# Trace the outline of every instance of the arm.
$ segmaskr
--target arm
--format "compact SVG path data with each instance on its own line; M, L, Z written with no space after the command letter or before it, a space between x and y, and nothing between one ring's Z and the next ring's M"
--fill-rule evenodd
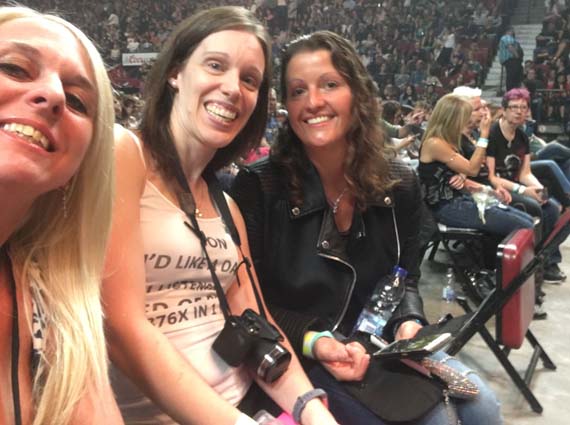
M292 354L291 362L286 372L275 383L267 384L255 376L256 381L265 392L287 412L292 412L297 397L312 389L312 385L303 370L288 340L286 338L282 343ZM233 313L239 315L248 308L259 311L252 286L254 285L261 296L261 291L254 268L251 269L253 282L249 279L245 266L243 264L238 270L238 280L242 285L232 284L227 293L227 298ZM330 413L319 399L315 399L308 403L301 416L302 424L337 424ZM242 242L242 251L244 256L250 258L249 246L244 221L235 202L230 199L229 205L232 216ZM267 315L268 320L277 327L277 325L271 316L262 298L262 303Z
M530 187L535 187L539 189L543 188L543 186L538 180L532 173L530 165L530 154L525 154L521 168L519 179L521 183L526 185Z
M535 181L540 186L530 185L527 186L522 194L529 196L541 203L543 202L537 190L543 187L537 180L535 176L530 171L530 154L526 154L523 162L520 175L521 183L525 184L526 183ZM489 179L491 183L496 190L505 189L509 192L513 193L518 184L507 179L502 178L496 175L495 168L495 157L487 157L487 165L489 172ZM525 162L528 169L525 171Z
M468 160L455 150L453 149L451 145L442 139L438 138L432 138L424 140L422 150L422 161L427 162L431 162L438 161L446 164L449 168L457 173L469 176L478 176L481 166L485 158L485 148L477 146L470 160Z
M399 151L406 148L411 144L413 143L415 139L415 134L414 136L413 134L400 139L394 138L392 138L392 139L394 143L394 146L397 151Z
M386 325L384 332L387 336L394 336L398 339L412 337L427 322L423 309L423 302L418 290L418 284L420 277L420 271L419 267L420 261L420 246L418 237L422 216L422 209L415 207L423 202L418 180L414 173L406 169L398 169L402 166L393 162L392 169L396 171L395 176L401 180L400 184L396 188L396 217L401 245L400 265L408 271L408 275L406 279L406 291L404 297Z
M221 424L234 425L240 414L238 410L219 396L201 377L161 332L145 318L145 279L144 256L140 223L140 199L144 186L146 174L138 149L127 133L116 142L116 160L117 180L116 197L114 205L113 222L106 267L106 278L103 285L103 297L106 314L107 333L111 359L132 381L166 413L181 424Z

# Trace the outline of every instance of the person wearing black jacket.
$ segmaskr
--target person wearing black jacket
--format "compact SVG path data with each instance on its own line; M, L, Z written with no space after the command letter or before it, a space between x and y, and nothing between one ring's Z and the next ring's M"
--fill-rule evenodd
M242 170L235 179L232 194L244 216L252 255L264 295L272 314L297 351L315 361L304 360L312 380L328 391L330 410L342 424L384 424L388 421L412 420L415 424L430 425L452 423L458 418L465 424L500 424L500 416L495 398L479 378L474 377L481 391L478 399L456 403L442 403L430 382L400 363L389 369L370 359L366 339L347 339L363 306L377 282L397 264L408 271L405 295L384 329L383 336L389 340L413 337L426 322L419 290L419 230L422 200L417 177L411 169L394 159L387 159L373 83L350 43L333 32L320 31L291 42L282 59L281 91L289 114L289 120L272 149L271 156ZM463 365L443 353L436 353L436 358L465 373L469 373ZM411 393L419 395L428 394L428 400L410 402ZM353 381L363 381L363 385L353 385Z

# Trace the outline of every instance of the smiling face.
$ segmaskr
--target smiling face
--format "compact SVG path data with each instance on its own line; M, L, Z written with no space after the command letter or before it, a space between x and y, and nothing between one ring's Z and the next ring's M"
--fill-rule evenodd
M30 196L35 196L65 185L78 169L92 138L94 117L97 111L97 97L93 82L94 78L85 52L71 32L59 24L45 20L25 18L9 21L0 26L0 184L23 185Z
M346 149L347 142L346 137L352 121L351 107L352 103L352 91L348 84L332 63L330 51L323 49L313 51L302 51L293 56L288 64L286 72L286 104L289 114L289 122L293 130L302 142L307 150L327 148L339 148Z
M213 151L226 146L234 139L247 123L255 107L262 82L265 68L265 62L263 50L256 36L250 32L238 30L224 30L210 35L203 40L182 67L170 80L170 84L175 88L176 92L170 120L171 129L177 146L193 141L199 143L202 147Z

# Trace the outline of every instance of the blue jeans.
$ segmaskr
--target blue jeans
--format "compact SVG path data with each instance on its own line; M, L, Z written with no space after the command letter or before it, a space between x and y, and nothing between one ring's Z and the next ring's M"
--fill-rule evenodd
M549 191L549 195L553 197L557 200L564 206L570 206L570 182L557 163L552 160L533 160L531 163L531 172L539 179L541 183L547 187Z
M418 421L415 421L414 425L445 425L458 422L455 418L459 417L463 425L497 425L502 423L499 403L493 392L478 375L454 358L443 352L437 352L431 356L432 359L442 361L461 373L467 375L479 387L479 394L474 400L465 400L451 399L449 404L442 402L437 405ZM319 365L310 370L309 376L314 386L324 389L328 393L329 407L338 422L344 425L388 425L345 391L342 385ZM413 399L413 388L410 388L410 398ZM450 416L454 419L451 423Z
M535 199L519 194L512 194L512 201L511 205L521 210L534 217L540 218L542 224L541 233L541 240L537 241L537 245L547 238L547 237L553 229L560 215L559 206L558 202L551 198L543 205L539 204ZM546 261L547 265L556 264L561 262L561 254L558 247Z
M450 226L476 229L499 236L506 236L514 230L522 228L533 228L533 220L531 216L510 206L498 205L485 209L485 223L482 222L475 202L471 196L464 195L442 203L434 209L434 215L437 220L443 224Z
M557 142L551 142L536 152L536 159L541 160L552 160L556 162L560 167L565 176L570 180L570 148L567 147Z

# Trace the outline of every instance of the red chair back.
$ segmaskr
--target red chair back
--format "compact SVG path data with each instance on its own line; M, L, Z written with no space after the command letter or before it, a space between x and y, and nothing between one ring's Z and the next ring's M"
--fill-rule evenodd
M496 329L498 343L510 348L518 349L522 345L528 328L533 318L535 298L535 287L534 274L531 274L528 278L497 314ZM497 254L498 258L497 279L498 290L507 288L513 280L534 257L534 231L530 229L519 229L510 234L499 246Z

